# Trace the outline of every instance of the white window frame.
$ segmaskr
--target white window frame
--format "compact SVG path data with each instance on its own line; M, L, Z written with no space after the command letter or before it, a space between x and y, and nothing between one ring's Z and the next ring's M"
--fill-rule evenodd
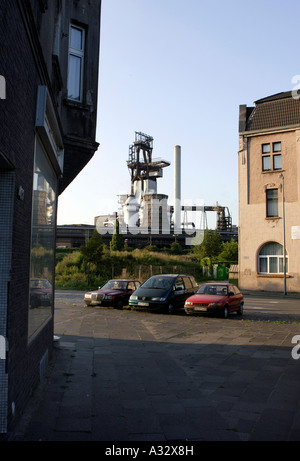
M85 49L85 28L81 27L74 24L70 24L69 35L69 43L68 66L68 86L67 84L68 98L69 100L78 102L82 102L83 98L83 85L84 71ZM80 59L80 68L79 73L80 71L79 77L80 81L79 86L79 97L72 97L72 94L68 93L70 92L70 57L73 56ZM82 43L80 49L74 48L71 45L71 32L73 28L80 31L82 35Z
M264 255L266 254L261 254L263 247L268 244L267 243L261 247L258 256L258 274L267 275L275 275L280 274L278 275L284 274L284 270L283 269L284 265L283 246L282 249L282 255L270 254ZM276 272L272 271L271 273L270 269L271 265L269 260L273 258L275 260L276 258ZM261 260L265 259L267 263L267 271L260 271L261 264ZM286 267L288 267L288 256L286 253ZM280 266L282 267L282 271L280 271Z

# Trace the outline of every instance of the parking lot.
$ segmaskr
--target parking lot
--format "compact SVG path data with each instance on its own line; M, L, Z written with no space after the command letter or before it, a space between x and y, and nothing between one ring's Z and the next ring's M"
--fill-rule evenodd
M252 295L246 298L243 317L233 314L227 319L206 316L187 316L182 312L167 315L154 313L85 306L82 292L56 291L55 334L60 338L55 349L55 358L46 381L26 420L27 424L19 427L15 437L19 440L64 440L137 441L274 440L300 440L300 400L299 396L300 362L293 338L300 333L300 325L296 307L300 299L258 298Z

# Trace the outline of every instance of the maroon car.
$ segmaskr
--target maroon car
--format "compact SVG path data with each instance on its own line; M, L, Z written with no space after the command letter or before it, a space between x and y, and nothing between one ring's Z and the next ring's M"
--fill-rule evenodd
M52 284L46 279L40 279L36 278L30 280L30 300L29 304L31 309L37 308L43 306L50 306L52 302Z
M134 291L139 287L141 283L137 280L127 279L115 279L108 281L105 285L94 291L85 293L84 300L87 305L95 305L112 306L117 308L121 308L126 305L128 305L129 298Z
M230 312L236 312L241 315L243 314L243 309L244 299L242 294L236 286L227 282L209 283L201 285L195 294L187 299L184 306L186 314L199 314L205 312L210 313L220 313L225 319Z

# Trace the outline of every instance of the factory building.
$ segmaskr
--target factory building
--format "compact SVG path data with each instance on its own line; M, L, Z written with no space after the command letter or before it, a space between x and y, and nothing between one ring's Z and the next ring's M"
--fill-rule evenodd
M222 240L226 241L237 237L237 228L233 226L228 208L223 206L184 206L181 194L181 146L175 145L174 150L174 187L173 206L169 205L169 196L158 192L158 179L163 178L163 169L172 165L169 161L159 158L153 158L153 138L141 132L136 132L134 141L129 147L129 154L127 164L130 174L131 183L130 188L130 194L119 195L119 210L113 214L95 217L95 227L102 236L104 243L109 243L112 235L116 218L119 220L120 230L129 247L140 248L150 244L160 247L169 247L175 240L184 248L190 248L194 245L201 243L205 227L197 228L194 222L189 222L185 217L189 211L205 216L206 212L215 211L217 215L217 229L221 236ZM205 219L201 219L204 224Z
M169 248L175 240L184 249L190 249L195 245L201 243L207 224L206 213L212 212L216 214L216 228L223 241L238 240L238 227L233 225L228 207L218 205L208 206L185 205L181 195L181 146L175 145L173 162L174 178L173 206L169 204L169 196L158 191L158 179L163 178L163 170L170 166L172 162L159 158L153 158L153 137L141 132L136 132L134 141L129 147L127 165L130 175L130 193L118 195L118 207L108 215L99 215L95 217L93 225L79 224L57 226L56 247L76 248L85 245L95 229L102 235L103 243L109 246L115 228L116 218L119 222L119 229L127 246L131 248L143 248L149 245L154 245L160 248ZM190 216L199 217L199 226L190 220Z

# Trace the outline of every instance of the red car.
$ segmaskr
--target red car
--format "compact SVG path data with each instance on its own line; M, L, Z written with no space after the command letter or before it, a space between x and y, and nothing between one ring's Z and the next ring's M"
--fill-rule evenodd
M187 299L184 306L186 314L199 314L204 312L221 313L224 318L227 318L229 313L236 312L241 315L243 314L243 309L244 299L242 294L238 288L234 285L226 282L218 282L214 283L212 282L201 285L195 294Z
M140 281L136 280L115 279L108 281L105 285L94 291L85 293L84 300L87 305L94 305L113 306L117 308L121 308L126 305L128 305L128 300L131 295L140 285Z

